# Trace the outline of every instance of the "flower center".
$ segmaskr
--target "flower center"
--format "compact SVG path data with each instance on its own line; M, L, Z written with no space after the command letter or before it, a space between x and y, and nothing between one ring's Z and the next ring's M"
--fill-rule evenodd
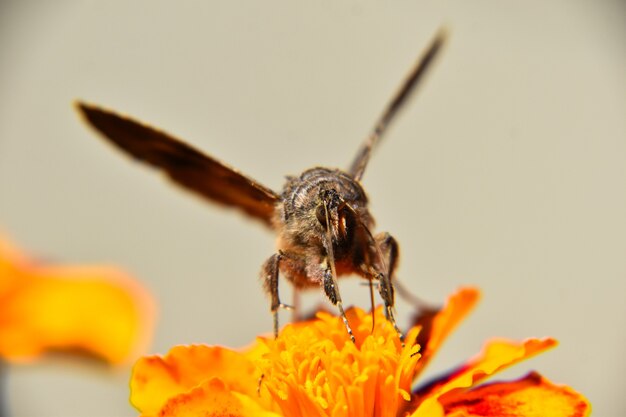
M395 416L403 404L410 399L410 386L419 356L419 346L414 343L418 329L412 330L407 337L408 343L403 347L392 325L385 319L381 309L375 310L375 324L372 329L372 315L356 309L349 309L347 314L355 332L356 344L350 341L340 318L323 313L318 315L319 321L287 325L277 339L263 339L267 351L257 363L263 374L261 389L266 390L281 409L284 415L297 416Z

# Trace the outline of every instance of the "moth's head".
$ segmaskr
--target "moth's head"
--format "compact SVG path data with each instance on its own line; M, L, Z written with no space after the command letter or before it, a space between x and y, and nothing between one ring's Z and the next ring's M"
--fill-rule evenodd
M299 176L289 178L281 196L281 205L278 212L277 224L288 233L297 236L296 241L315 241L321 239L329 230L335 241L349 241L358 224L363 224L369 227L373 224L367 208L367 198L360 184L342 170L317 167L306 171Z
M320 188L317 203L315 210L315 216L321 228L326 233L330 227L331 235L336 239L341 241L350 240L350 236L353 232L358 219L357 214L349 204L339 193L335 188Z

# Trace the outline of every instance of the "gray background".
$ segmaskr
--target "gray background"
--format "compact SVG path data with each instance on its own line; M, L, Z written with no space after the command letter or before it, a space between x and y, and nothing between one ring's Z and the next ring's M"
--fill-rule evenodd
M372 159L364 178L379 228L397 236L403 252L398 276L419 296L437 303L461 284L481 286L485 296L477 309L445 346L429 372L438 372L475 354L488 337L555 336L561 346L502 375L515 378L533 367L556 382L566 383L588 395L598 416L625 416L624 301L626 270L626 7L622 1L491 2L487 1L405 2L344 1L297 2L291 1L259 2L67 2L2 2L0 8L0 226L24 248L62 262L114 263L137 275L159 300L160 315L151 352L166 352L172 345L198 342L242 346L271 328L271 318L257 276L260 265L274 251L274 237L260 225L180 192L103 144L79 122L70 104L76 97L103 104L167 129L278 191L285 176L315 165L346 167L389 96L438 27L444 22L453 34L441 60ZM59 357L35 365L9 367L5 401L12 416L128 416L137 414L127 403L128 368L111 373ZM368 307L367 291L355 279L341 284L346 302ZM305 300L311 306L324 298L314 290ZM399 316L406 317L410 308L400 299Z

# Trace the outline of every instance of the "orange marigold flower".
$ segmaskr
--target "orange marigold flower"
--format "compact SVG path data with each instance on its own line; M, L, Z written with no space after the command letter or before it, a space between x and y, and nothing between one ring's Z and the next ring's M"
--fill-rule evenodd
M23 361L30 360L47 351L62 350L75 350L94 355L110 363L120 363L137 356L145 347L152 328L154 306L151 298L143 288L120 270L109 267L87 266L62 266L43 264L33 261L0 236L0 359L11 361Z
M442 310L423 318L407 332L403 346L394 329L385 319L381 308L375 310L374 316L356 308L348 309L347 314L357 342L351 343L341 318L318 312L317 319L286 325L277 338L260 337L250 348L239 351L201 345L175 347L165 357L153 356L142 358L135 365L131 382L131 402L145 416L287 416L291 417L422 416L502 416L583 417L591 411L585 398L567 387L554 385L534 372L517 381L479 385L488 377L498 371L555 345L554 339L530 339L519 343L497 339L488 343L480 354L460 368L419 389L412 388L414 382L446 337L478 300L478 291L467 288L455 293Z

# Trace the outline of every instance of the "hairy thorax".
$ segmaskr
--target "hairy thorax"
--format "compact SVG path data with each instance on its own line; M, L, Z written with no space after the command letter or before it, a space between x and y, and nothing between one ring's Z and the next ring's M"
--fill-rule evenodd
M333 255L338 275L358 272L355 267L362 262L364 245L359 240L358 227L363 226L369 229L373 226L373 220L367 208L367 197L359 183L341 170L316 167L303 172L300 176L287 178L274 218L274 225L278 233L278 249L294 262L289 278L301 285L316 284L319 278L319 271L324 268L328 255L322 240L329 234L324 216L323 196L329 192L335 193L340 206L336 207L327 207L333 245ZM341 214L349 208L349 215ZM299 269L295 264L302 265Z

